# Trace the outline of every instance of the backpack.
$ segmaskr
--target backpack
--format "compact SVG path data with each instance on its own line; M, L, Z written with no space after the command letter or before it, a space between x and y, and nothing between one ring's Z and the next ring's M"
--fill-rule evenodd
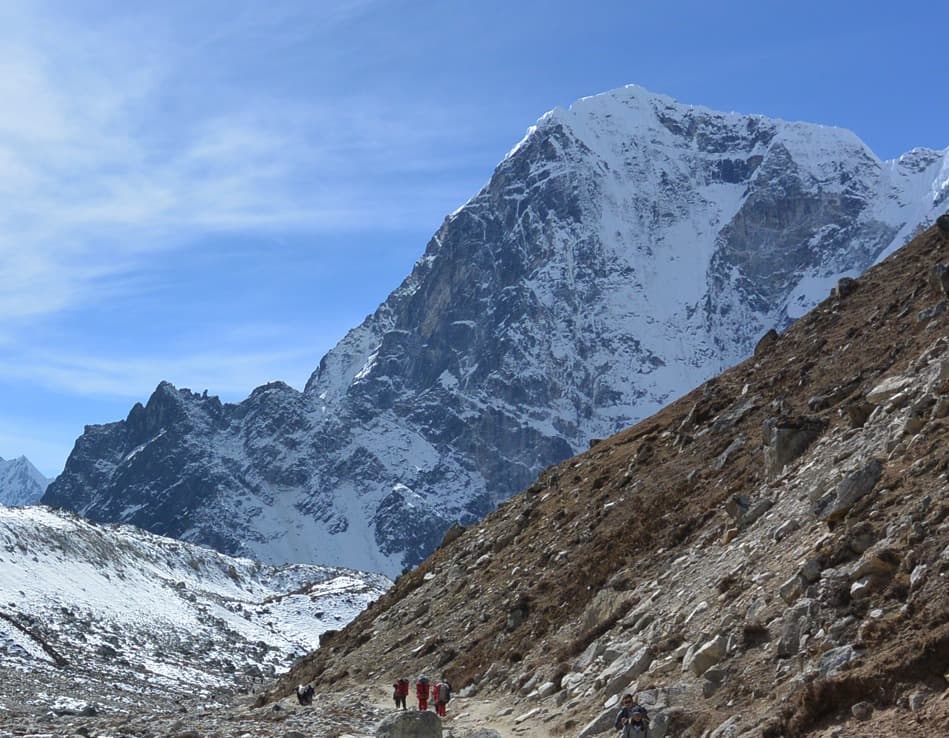
M630 722L625 725L621 738L646 738L650 735L649 728L649 720L647 712L642 708L638 708L643 717L642 721L638 724Z
M409 680L404 678L398 680L398 692L399 696L408 696L409 692Z
M450 700L451 696L451 689L449 685L445 682L441 682L438 686L438 701L446 705Z

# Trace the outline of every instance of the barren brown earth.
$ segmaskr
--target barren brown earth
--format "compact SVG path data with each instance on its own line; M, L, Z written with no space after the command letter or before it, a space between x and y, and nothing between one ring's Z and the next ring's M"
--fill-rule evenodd
M447 675L460 696L455 713L462 713L467 698L508 706L496 725L523 735L593 736L603 732L618 694L628 690L653 708L657 730L671 736L949 736L949 480L949 347L945 284L938 267L949 260L949 235L933 227L853 283L845 284L781 335L763 340L753 356L637 425L542 473L535 483L472 528L452 530L440 548L417 568L402 575L391 590L259 698L260 705L283 698L304 681L327 693L369 686L378 691L398 676ZM815 429L809 443L783 467L764 453L770 427Z

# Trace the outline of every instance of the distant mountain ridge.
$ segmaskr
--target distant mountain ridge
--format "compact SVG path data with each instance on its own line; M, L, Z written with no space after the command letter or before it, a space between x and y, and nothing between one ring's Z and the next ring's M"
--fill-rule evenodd
M0 456L0 504L10 506L29 505L37 503L43 495L50 481L23 455L15 459L5 460Z
M96 520L113 520L270 561L320 561L393 574L425 557L453 521L472 522L532 481L539 471L647 415L750 353L757 339L771 326L781 329L823 298L841 276L854 276L896 249L943 207L949 195L949 151L916 150L883 163L850 131L693 107L630 85L545 114L499 165L486 187L445 221L402 286L323 358L302 393L282 383L265 384L236 406L162 383L145 406L136 404L125 421L87 428L43 502L67 507Z
M321 633L341 627L392 584L384 576L312 565L266 566L247 559L235 559L205 548L153 535L129 526L102 526L69 513L33 506L0 509L0 589L5 595L0 611L0 663L5 675L4 695L15 693L16 675L25 673L44 686L43 695L29 694L29 699L78 699L113 702L109 709L128 713L128 695L160 702L160 697L211 696L221 686L249 688L254 680L286 670L294 659L318 646Z

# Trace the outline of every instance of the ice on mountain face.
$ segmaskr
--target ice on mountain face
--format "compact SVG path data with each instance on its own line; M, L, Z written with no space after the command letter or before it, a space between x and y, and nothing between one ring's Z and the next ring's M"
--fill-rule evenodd
M35 504L43 495L49 482L30 462L26 457L21 456L16 459L10 460L0 459L0 504L9 506L28 505Z
M839 277L857 275L907 240L918 226L934 217L949 176L949 152L913 151L896 162L882 162L850 131L690 106L631 85L545 114L498 166L487 185L444 222L402 285L323 358L301 394L284 385L262 387L237 406L163 386L123 423L91 428L45 499L102 520L120 520L264 560L345 563L395 574L432 551L451 522L470 523L531 482L539 471L645 416L750 353L757 339L773 326L781 329L825 297Z

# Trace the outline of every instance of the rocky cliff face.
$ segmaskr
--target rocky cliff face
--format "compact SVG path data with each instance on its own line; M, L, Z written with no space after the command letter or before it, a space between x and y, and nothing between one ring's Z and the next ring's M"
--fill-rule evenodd
M504 735L611 736L620 694L629 693L650 712L653 738L777 738L897 735L921 738L945 734L949 709L949 385L949 231L930 230L855 281L843 281L832 296L746 360L652 416L549 470L480 523L455 533L419 567L401 577L387 594L283 678L259 704L277 701L298 681L313 680L320 694L356 690L397 673L446 675L455 685L451 729L458 736L483 727Z
M136 406L124 422L88 428L44 500L99 520L118 520L271 561L319 561L393 573L424 558L452 522L472 523L531 482L540 470L635 422L749 353L764 330L784 327L825 296L840 276L854 276L899 246L942 205L949 189L948 152L916 150L894 162L882 162L848 131L705 110L629 86L546 114L502 162L482 191L446 219L401 287L324 357L302 393L282 384L266 385L235 406L162 383L145 407Z
M35 504L42 496L49 482L24 455L8 461L0 458L0 505L14 506Z

